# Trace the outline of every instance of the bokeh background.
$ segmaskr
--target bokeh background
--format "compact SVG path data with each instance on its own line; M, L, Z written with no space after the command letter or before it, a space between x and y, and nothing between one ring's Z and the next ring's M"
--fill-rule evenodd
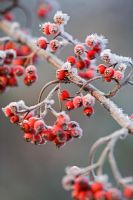
M66 200L71 199L69 192L64 191L61 184L61 180L64 174L64 170L66 166L77 165L82 167L87 166L89 149L94 142L100 137L108 134L119 128L119 127L111 117L107 111L97 103L95 107L95 115L90 119L82 115L80 110L72 113L71 116L72 119L79 122L84 130L84 135L80 140L76 140L69 143L64 147L58 150L51 143L44 146L35 146L25 142L22 138L22 135L19 128L9 123L8 119L5 118L4 114L0 110L0 199L3 200L53 200L53 199ZM66 28L72 35L82 41L84 41L86 35L94 32L105 35L109 40L109 48L111 48L113 52L126 56L133 56L132 50L133 44L133 0L92 0L61 0L57 2L55 10L60 9L70 15L71 19ZM33 105L36 103L39 92L44 83L55 78L55 70L50 65L43 61L38 62L39 79L38 83L29 88L20 83L20 87L9 90L0 97L0 106L1 108L12 101L16 101L21 99L25 100L27 105ZM123 175L133 175L133 159L132 155L133 149L133 139L130 135L126 140L118 143L116 150L116 158L118 161L119 167ZM117 96L112 99L122 108L123 108L125 112L131 114L133 110L133 89L130 85L121 90ZM19 0L31 11L33 19L32 31L35 36L40 36L41 34L39 27L40 21L36 19L35 10L37 0ZM20 10L15 10L15 13L20 22L24 25L25 23L25 18ZM71 50L67 48L61 52L60 57L65 59L70 54ZM105 167L105 172L109 172L113 182L112 174L109 171L108 163ZM101 90L105 88L103 84L98 83L96 84ZM47 20L51 20L53 16L49 16ZM50 115L48 121L53 120ZM75 88L71 88L71 92L75 90Z

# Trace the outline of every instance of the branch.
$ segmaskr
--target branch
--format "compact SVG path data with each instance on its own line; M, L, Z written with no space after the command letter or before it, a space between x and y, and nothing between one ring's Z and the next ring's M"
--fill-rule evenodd
M7 22L6 20L1 20L0 23L0 28L4 33L12 38L17 41L24 43L30 47L34 52L37 52L37 55L45 60L47 60L51 65L57 69L61 68L61 67L63 63L60 59L51 53L45 50L39 50L39 49L35 43L35 38L32 37L23 32L19 26L15 28L14 23ZM113 118L121 127L126 128L127 128L130 134L133 134L133 123L129 118L128 116L124 114L122 110L113 102L109 99L104 96L104 93L103 93L93 86L93 85L90 84L85 87L84 86L84 90L92 94L103 107L110 113ZM79 76L71 75L69 78L71 82L72 82L78 86L81 87L87 83L84 79L80 78ZM67 37L67 35L64 36Z

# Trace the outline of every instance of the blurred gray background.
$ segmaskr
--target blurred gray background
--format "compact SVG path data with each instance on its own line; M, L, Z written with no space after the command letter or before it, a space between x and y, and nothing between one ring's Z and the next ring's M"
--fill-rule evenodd
M18 127L9 123L8 118L7 120L4 115L0 110L0 197L1 200L54 200L52 199L66 200L71 199L69 192L64 191L61 184L61 180L64 174L64 170L66 166L77 165L82 167L87 166L89 149L94 142L100 137L108 134L119 128L119 127L104 109L98 104L95 105L95 115L90 119L81 115L81 110L72 112L71 117L74 120L79 122L84 130L84 135L80 140L76 140L69 143L64 147L58 150L53 144L48 144L44 146L35 146L23 141L21 132ZM66 28L72 35L82 41L84 41L86 35L94 32L105 35L109 40L109 48L111 48L113 52L126 56L133 56L132 50L133 44L133 0L73 0L60 0L58 2L62 10L70 15L71 19ZM39 92L44 83L55 78L55 70L43 60L38 63L39 81L31 87L29 89L20 82L20 87L16 88L10 89L0 97L0 108L12 101L16 101L21 99L25 100L27 105L33 105L36 103ZM119 142L116 149L116 157L118 161L120 169L123 175L133 175L133 160L132 156L133 148L133 139L130 135L129 138L124 141ZM133 111L133 89L130 85L121 90L117 96L113 99L119 106L123 108L125 112L131 114ZM32 31L35 36L40 36L39 25L40 21L36 19L34 11L37 0L19 0L23 3L31 10L33 19L33 26ZM22 12L18 10L15 11L17 18L24 24L25 19ZM71 50L67 49L64 49L60 56L65 59L70 54ZM97 83L97 87L103 90L103 84ZM105 172L109 172L108 165L105 166ZM46 19L49 21L52 17Z

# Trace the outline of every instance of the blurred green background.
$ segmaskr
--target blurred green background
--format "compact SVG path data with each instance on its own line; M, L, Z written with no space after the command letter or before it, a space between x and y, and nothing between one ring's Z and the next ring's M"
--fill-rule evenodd
M23 141L21 132L18 127L11 124L8 122L1 110L0 117L0 192L1 200L51 200L55 199L62 200L66 200L71 199L69 192L64 191L61 184L61 179L65 173L64 170L66 166L77 165L82 167L87 166L89 149L94 142L100 137L108 134L119 128L119 127L104 108L97 104L95 105L95 115L90 119L81 115L81 110L72 112L71 117L74 120L79 122L84 131L83 137L79 140L75 140L69 143L64 147L58 150L51 143L44 146L34 146ZM61 0L56 2L58 2L62 11L68 13L71 17L71 19L66 27L66 30L83 42L87 34L94 33L102 34L109 39L109 47L114 52L124 56L133 56L132 50L133 44L133 0L92 0ZM33 105L36 103L40 89L46 82L55 78L55 70L50 65L43 61L38 62L39 79L38 82L29 88L20 83L20 87L14 89L10 89L0 97L0 108L12 101L16 101L21 99L25 100L27 105ZM133 160L132 155L133 139L130 135L126 140L119 143L116 149L116 157L121 171L124 176L133 175ZM125 86L113 100L127 113L131 114L133 109L133 88L130 86ZM40 36L39 25L40 21L36 19L35 10L37 0L20 0L31 11L33 19L32 31L35 36ZM15 10L16 18L24 24L25 19L20 10ZM60 57L65 59L72 51L69 48L62 51ZM101 89L106 88L100 83L95 84ZM105 172L109 172L108 165L105 166ZM53 17L51 16L46 20L50 21Z

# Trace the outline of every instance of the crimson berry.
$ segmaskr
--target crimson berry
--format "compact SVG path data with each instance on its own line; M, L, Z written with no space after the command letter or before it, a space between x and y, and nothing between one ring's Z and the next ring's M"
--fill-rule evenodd
M91 186L91 190L95 193L99 191L103 190L103 184L99 182L94 182Z
M92 60L96 58L96 56L97 52L93 50L89 50L87 53L87 58L90 60Z
M58 40L54 39L55 40L51 40L49 44L49 46L51 50L51 51L56 52L60 46L60 42Z
M17 84L17 79L13 76L9 78L8 81L8 85L11 87L17 86L18 82Z
M33 138L33 134L29 133L24 133L24 138L27 142L31 142L31 141Z
M26 132L30 132L31 130L31 126L30 126L28 121L26 120L25 119L22 123L22 129Z
M110 68L106 68L104 72L104 77L107 78L112 78L112 77L114 74L114 68L112 67L108 67Z
M7 117L11 117L13 114L12 109L10 107L6 107L4 111L4 112L6 116Z
M29 55L31 51L29 47L26 45L22 45L20 49L21 54L24 56L25 56Z
M88 77L86 73L87 72L83 72L81 71L79 72L78 73L78 74L81 78L88 79Z
M22 76L24 73L24 68L20 65L16 65L18 66L14 66L13 69L13 73L17 76Z
M101 51L101 49L99 45L98 44L94 46L93 49L95 52L100 53Z
M33 128L34 128L34 124L38 119L35 117L31 117L29 120L29 125Z
M67 57L67 62L68 62L73 66L76 62L76 60L74 56L71 56Z
M36 144L34 145L38 145L42 140L40 135L38 133L37 135L33 135L33 137L31 141L31 143Z
M41 28L43 33L46 35L50 35L49 29L50 23L49 22L47 23L42 24Z
M18 123L19 121L19 117L16 115L14 115L10 117L10 122L13 123Z
M82 44L78 44L74 47L74 51L75 55L80 56L84 53L85 49L83 45Z
M100 74L104 74L106 67L105 65L101 64L97 67L97 69Z
M82 60L80 60L76 62L76 65L77 69L81 70L84 69L85 65L85 62Z
M39 39L38 37L37 44L40 48L45 49L47 48L47 39L44 37L40 37Z
M69 100L67 102L66 100L65 107L68 109L66 110L70 110L74 109L74 106L73 101Z
M38 132L39 131L43 130L45 126L45 124L43 120L37 120L36 122L35 120L34 126L34 130Z
M65 79L67 75L67 74L66 70L63 70L61 69L56 71L56 75L57 79L61 81Z
M73 98L73 104L75 108L78 108L82 106L82 97L81 96L77 96Z
M91 60L85 59L84 58L85 67L88 68L89 67L91 62L89 61Z
M57 24L51 23L50 22L49 29L50 34L55 35L58 33L59 33L59 26Z
M132 199L133 197L133 187L131 186L127 186L126 188L125 186L124 192L124 196L129 199Z
M88 69L86 72L87 79L92 79L93 78L95 74L94 70Z
M53 132L51 128L47 128L49 129L44 130L40 133L42 137L46 139L48 141L53 141L56 137L56 136Z
M69 98L70 96L69 92L66 90L64 90L60 92L60 98L61 100L65 100Z
M115 73L114 74L113 78L114 78L119 81L121 81L124 77L124 73L118 70L117 70L113 72Z
M65 142L62 142L56 137L53 142L54 142L55 145L59 148L65 144Z
M15 59L14 59L12 63L14 65L23 65L24 64L24 60L19 58Z

